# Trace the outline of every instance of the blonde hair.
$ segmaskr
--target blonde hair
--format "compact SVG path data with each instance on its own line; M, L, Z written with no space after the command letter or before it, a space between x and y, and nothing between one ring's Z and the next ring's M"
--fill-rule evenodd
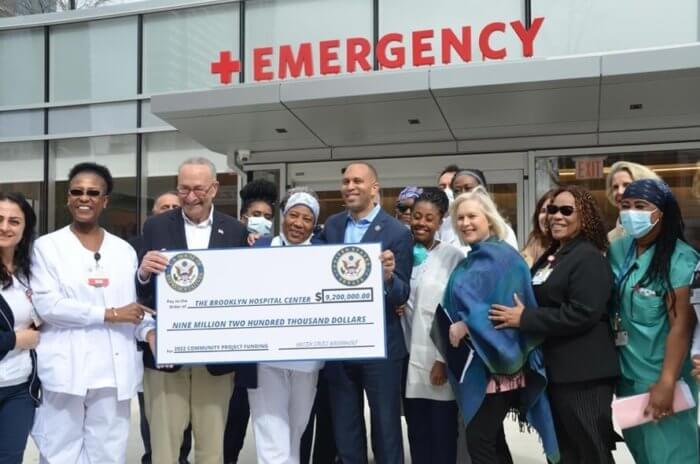
M616 206L614 199L614 193L612 190L612 183L614 175L618 172L623 171L627 172L631 177L633 181L644 179L656 179L660 180L660 177L649 168L640 164L627 161L618 161L612 165L606 179L606 195L609 202L614 206Z
M499 212L495 203L489 194L481 185L469 192L463 193L456 197L450 209L450 215L453 229L464 246L464 241L458 227L458 219L457 212L460 206L467 201L476 201L480 206L483 213L489 223L491 234L496 236L500 240L506 240L508 229L507 223Z

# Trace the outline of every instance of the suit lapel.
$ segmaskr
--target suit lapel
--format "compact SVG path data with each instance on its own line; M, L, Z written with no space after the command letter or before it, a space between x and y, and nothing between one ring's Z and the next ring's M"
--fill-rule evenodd
M381 242L381 237L384 231L386 219L386 214L381 208L379 212L370 225L368 229L365 233L361 241L363 243L377 242Z
M215 210L212 219L212 225L210 237L209 242L209 248L221 248L225 246L225 228L223 227L221 218Z
M183 215L182 211L178 209L171 217L171 219L174 223L172 228L173 234L172 236L173 240L173 249L188 249L186 237L185 232L185 227Z

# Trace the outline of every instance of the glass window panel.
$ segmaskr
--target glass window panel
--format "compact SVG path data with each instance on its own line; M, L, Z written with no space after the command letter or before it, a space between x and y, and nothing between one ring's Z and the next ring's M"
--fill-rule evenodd
M676 0L671 4L654 0L571 0L563 2L559 0L538 0L532 2L532 17L544 16L545 20L536 40L535 54L542 57L603 52L630 49L645 48L689 43L698 41L699 23L699 4L697 0Z
M42 135L44 132L43 110L25 110L21 111L0 112L0 137L18 137Z
M177 171L181 163L189 158L196 157L205 157L214 163L217 169L217 179L220 184L219 191L214 202L217 209L234 217L238 216L238 181L236 173L231 171L228 167L226 155L219 154L208 150L183 134L176 132L143 134L143 155L146 160L146 172L147 178L146 195L148 212L152 209L155 198L164 192L175 189L177 182Z
M63 101L93 99L113 99L134 97L137 91L137 17L131 17L78 23L62 26L53 26L50 31L50 101Z
M338 61L331 64L340 64L342 72L345 73L345 50L344 41L349 37L362 37L372 40L373 9L371 0L301 0L297 1L277 0L261 0L247 3L245 11L246 17L245 37L246 53L246 82L253 82L253 49L260 47L273 47L273 53L270 58L276 79L278 63L277 46L289 43L296 54L301 42L311 42L313 48L314 66L314 75L320 76L319 67L320 63L318 41L338 39L342 42L338 50ZM368 61L372 62L371 55Z
M54 108L49 109L49 134L67 133L100 132L134 129L136 128L136 102L116 103Z
M480 0L445 0L438 2L430 2L422 0L379 0L379 36L389 33L401 33L406 47L407 67L412 67L411 32L428 29L434 31L434 37L426 42L432 44L432 52L426 52L424 56L435 56L435 65L441 65L440 31L444 28L450 28L461 41L462 27L471 25L471 58L473 62L482 62L482 56L479 47L479 34L485 25L492 22L506 22L506 33L494 33L488 41L493 49L505 48L507 52L506 59L522 59L522 45L516 34L508 24L512 21L524 20L523 0L504 0L496 2L484 2ZM451 53L452 63L462 63L460 56L453 49Z
M151 112L151 100L143 100L141 103L141 127L144 128L165 127L170 128L174 131L174 128L158 117Z
M623 160L642 164L652 169L669 184L680 206L686 226L685 234L690 243L700 248L700 163L696 160L700 159L700 149L687 150L600 155L591 156L597 158L602 156L604 165L604 175L607 175L609 168L614 162ZM576 171L576 160L587 157L563 157L541 158L536 159L536 178L538 195L543 194L546 190L559 184L575 184L590 190L600 207L608 228L612 229L615 225L618 215L618 209L608 201L605 192L605 176L592 179L578 179Z
M43 142L39 141L23 142L0 143L0 179L0 192L21 192L32 205L38 218L42 217L41 210L43 206L41 202L41 189L43 182L44 169Z
M42 103L44 99L44 33L42 29L27 29L23 30L0 32L0 69L2 73L0 80L0 106L19 105Z
M107 166L114 178L114 187L109 204L101 219L101 223L108 231L126 239L135 236L138 232L137 228L136 165L136 136L132 135L110 136L56 140L50 142L50 155L55 165L56 176L54 205L56 214L55 221L55 229L70 224L71 218L66 207L68 183L67 179L69 170L78 162L91 161Z
M219 79L210 73L210 64L217 59L220 51L228 50L237 56L239 47L239 8L237 3L164 12L145 15L143 21L143 91L147 94L166 91L215 87L219 85Z

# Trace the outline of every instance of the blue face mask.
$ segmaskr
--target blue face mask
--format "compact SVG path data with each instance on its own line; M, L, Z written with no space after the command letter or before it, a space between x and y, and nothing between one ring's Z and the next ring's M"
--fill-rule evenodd
M269 220L261 216L262 217L250 217L248 218L246 226L249 232L257 234L264 237L271 235L272 227L272 221Z
M413 262L414 266L422 265L428 257L428 250L424 245L420 244L415 244L413 248Z
M652 223L651 218L653 211L627 210L620 211L620 221L627 234L636 239L643 237L651 231L658 221Z

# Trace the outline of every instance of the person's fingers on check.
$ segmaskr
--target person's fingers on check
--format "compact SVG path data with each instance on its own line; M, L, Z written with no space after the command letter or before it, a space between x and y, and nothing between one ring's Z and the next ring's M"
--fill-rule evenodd
M139 324L143 320L144 312L141 305L135 302L118 308L111 309L111 317L109 322L118 323L126 323ZM110 312L108 311L108 317Z
M260 235L255 233L250 233L247 238L247 244L252 247L260 237Z
M163 254L158 251L152 250L145 254L139 267L138 272L142 280L146 280L153 274L158 274L164 272L168 263L168 259Z
M140 307L143 312L151 315L155 315L156 313L157 312L153 309L147 306L140 304L139 305Z
M385 250L380 256L380 260L382 264L383 274L383 278L385 282L391 280L392 276L395 269L395 260L393 252L390 250Z

